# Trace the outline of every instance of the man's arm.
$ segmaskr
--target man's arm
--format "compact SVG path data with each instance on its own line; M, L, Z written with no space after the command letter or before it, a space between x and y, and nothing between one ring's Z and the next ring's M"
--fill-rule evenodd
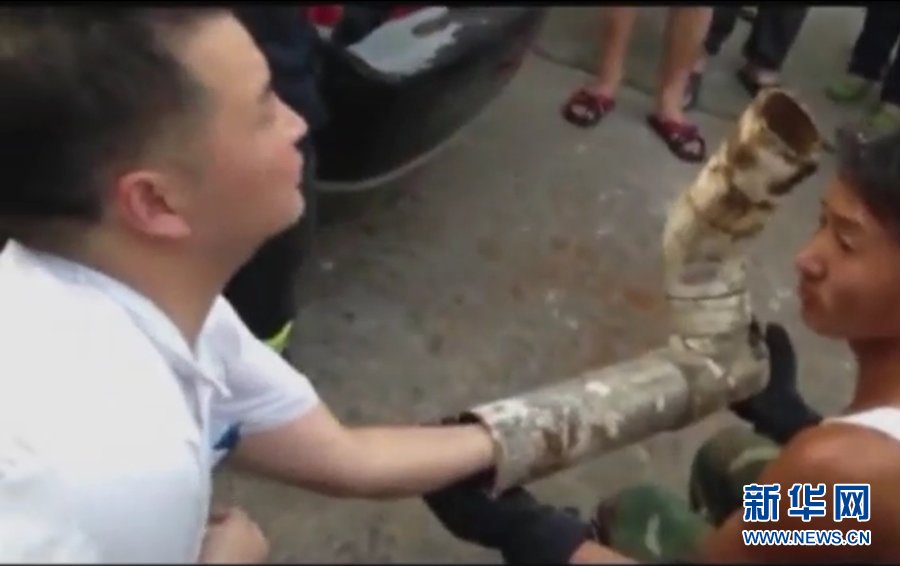
M736 512L701 544L701 561L714 563L819 562L871 562L885 556L885 552L900 535L900 523L896 520L899 510L896 502L900 492L896 485L898 461L895 442L874 432L847 425L835 424L810 429L799 434L762 473L758 484L779 484L781 493L778 521L769 523L749 523L743 521L743 511ZM744 529L805 531L810 530L840 531L845 535L850 530L872 530L871 545L746 545L742 533ZM833 491L834 483L871 484L871 521L861 523L854 520L833 521ZM812 517L807 523L799 517L787 516L791 503L787 490L796 483L826 486L826 517Z
M238 465L280 481L338 496L375 498L418 495L494 465L493 443L486 429L479 425L451 426L370 427L350 428L339 422L319 398L311 382L253 336L226 301L220 299L214 310L217 338L228 373L227 384L230 394L216 399L211 412L213 428L219 430L237 429L239 439L231 455Z
M233 455L235 464L284 482L337 496L379 498L414 496L442 487L459 479L491 467L494 459L492 442L486 429L480 425L349 428L341 424L321 402L316 408L280 427L243 436Z

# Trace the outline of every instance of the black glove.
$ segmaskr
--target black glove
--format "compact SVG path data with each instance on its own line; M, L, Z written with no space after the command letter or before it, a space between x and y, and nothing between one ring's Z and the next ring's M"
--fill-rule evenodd
M576 513L541 504L526 490L518 487L508 490L495 499L491 498L486 489L488 474L479 474L471 478L424 496L424 501L443 526L459 539L500 551L507 564L566 564L574 553L591 535L590 526L579 519Z
M754 430L781 444L785 444L798 432L810 426L818 424L822 419L821 415L807 405L797 387L797 365L795 352L787 331L779 324L767 324L765 331L765 339L770 359L770 375L768 384L762 391L752 397L732 405L731 410L741 418L754 426ZM754 321L754 331L759 332L758 324Z

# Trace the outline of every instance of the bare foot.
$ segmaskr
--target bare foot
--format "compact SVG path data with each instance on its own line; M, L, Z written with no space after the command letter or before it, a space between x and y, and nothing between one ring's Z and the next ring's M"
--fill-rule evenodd
M681 89L676 89L672 87L667 87L659 93L655 110L654 115L664 121L682 124L687 122L684 111L685 92Z
M615 99L619 86L619 81L603 81L598 79L584 85L582 88L592 94L611 99Z

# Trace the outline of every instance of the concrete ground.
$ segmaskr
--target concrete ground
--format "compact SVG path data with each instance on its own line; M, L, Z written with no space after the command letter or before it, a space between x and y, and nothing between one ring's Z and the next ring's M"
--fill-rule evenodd
M586 76L576 68L577 49L562 57L566 21L575 37L586 19L582 8L555 9L538 46L510 87L460 140L430 164L394 185L364 197L361 211L321 230L319 255L303 288L305 304L296 324L295 359L339 417L350 423L409 423L564 379L586 369L619 361L661 344L667 321L661 291L659 241L668 203L699 170L677 161L643 124L652 101L638 89L624 89L617 111L595 130L579 130L559 118L559 104ZM367 502L333 500L226 472L217 477L218 497L245 506L271 536L274 562L499 562L498 555L457 542L433 520L419 500ZM816 407L833 412L847 399L851 387L849 359L841 346L823 342L801 327L793 294L792 253L813 230L819 197L832 170L827 158L821 172L789 197L753 250L753 286L759 315L786 323L800 352L802 389ZM534 491L546 501L589 510L602 495L638 481L652 481L683 491L693 450L713 431L734 418L723 413L678 433L661 435L534 484ZM797 82L827 130L839 117L819 95L826 68L840 69L858 27L858 11L815 7L785 79ZM715 64L706 101L734 100L734 115L747 100L730 76L747 26L741 23L728 50ZM727 108L695 114L712 150L732 126ZM652 64L632 65L630 85L648 84ZM646 24L635 42L648 58L656 56ZM808 69L802 57L817 54ZM591 37L584 37L582 49L591 49Z

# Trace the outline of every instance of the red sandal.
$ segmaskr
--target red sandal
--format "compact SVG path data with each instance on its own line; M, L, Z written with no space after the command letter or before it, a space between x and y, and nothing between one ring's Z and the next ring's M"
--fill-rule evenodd
M649 115L646 120L651 128L667 145L672 153L682 160L693 163L702 162L706 157L706 147L705 142L696 125L676 122L672 120L662 119L655 115Z
M590 127L596 125L604 117L615 108L615 100L610 97L592 92L583 88L575 92L568 100L563 107L563 117L569 122L580 127Z

